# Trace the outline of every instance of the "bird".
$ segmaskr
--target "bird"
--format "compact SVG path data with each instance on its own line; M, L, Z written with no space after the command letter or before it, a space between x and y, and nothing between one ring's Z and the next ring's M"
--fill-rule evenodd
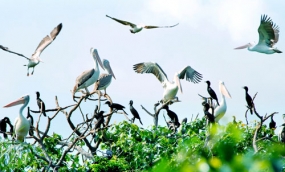
M253 110L252 110L254 106L251 96L248 94L248 87L246 86L242 87L245 89L246 98L245 96L247 104L249 106L247 106L250 111L251 114L253 114Z
M3 136L6 140L8 137L6 133L7 131L7 123L10 127L10 132L13 133L13 125L11 123L9 118L8 117L4 117L1 121L0 119L0 130L3 134Z
M226 112L227 108L226 99L225 101L225 96L229 98L231 98L231 96L226 87L223 81L220 81L219 84L219 89L222 97L222 101L218 104L220 104L220 106L217 106L214 110L215 123L216 122L217 122L223 117Z
M115 80L116 78L114 74L110 65L109 61L105 59L103 59L103 65L104 69L106 69L108 73L104 73L100 74L99 78L96 82L94 88L94 90L103 90L104 88L105 94L106 96L106 88L111 84L112 78L113 76Z
M255 51L260 53L269 54L278 53L283 53L275 47L272 47L278 42L279 38L279 27L275 24L273 22L270 17L269 17L266 15L261 15L261 19L260 24L258 29L259 37L259 42L256 44L249 43L245 45L235 48L236 49L241 49L248 48L249 51Z
M40 113L42 113L46 118L45 108L45 104L40 98L40 94L37 90L36 95L37 97L36 101L37 99L37 104L39 108Z
M140 32L143 28L146 29L162 28L169 28L177 26L179 23L176 24L171 26L149 26L142 24L137 25L127 21L121 20L111 17L107 15L105 16L109 18L110 18L124 25L130 26L131 27L130 32L134 34Z
M215 119L214 115L209 112L210 106L208 103L204 102L202 105L204 106L203 110L206 117L211 123L215 123Z
M94 68L85 71L80 75L76 78L76 82L72 92L73 98L74 99L75 99L74 94L79 90L84 88L86 90L87 94L90 94L87 88L88 87L93 84L98 80L100 73L99 67L98 64L104 69L104 68L99 55L97 49L91 48L91 50L90 51L94 61Z
M220 106L218 100L217 96L215 92L210 86L211 85L210 81L205 81L207 84L207 90L209 94L211 97L212 98L215 100L216 100L218 106Z
M95 117L97 120L96 124L95 125L95 130L101 127L101 123L103 126L104 127L105 127L104 120L104 115L103 117L104 111L100 111L99 113L96 113Z
M116 103L112 103L109 101L105 102L105 104L106 104L111 108L117 112L118 110L122 110L126 115L128 115L124 110L125 107L121 105Z
M17 53L13 51L10 51L7 47L1 48L2 50L18 55L23 57L27 59L28 60L28 64L23 66L27 66L27 76L29 76L29 68L33 68L31 75L33 75L34 71L34 67L38 65L40 62L44 62L40 59L40 56L43 50L55 40L57 36L60 32L62 28L62 23L61 23L53 29L50 34L51 35L48 35L42 39L35 51L32 55L31 58L29 58L21 54Z
M141 119L137 111L133 106L133 102L131 99L129 103L130 107L130 110L133 115L134 116L132 120L134 124L135 118L137 118L140 122L142 126L143 124L143 122L142 124Z
M4 108L9 107L15 106L16 105L23 104L21 108L18 116L15 121L14 127L14 131L16 135L16 140L22 142L23 142L28 133L30 129L30 123L27 118L24 117L22 113L23 113L24 108L28 105L30 99L29 95L25 95L17 100L10 103L4 106Z
M33 136L33 123L34 121L32 115L30 113L30 109L28 106L27 117L26 117L30 123L29 135L32 136Z
M161 109L165 109L167 112L167 114L176 127L178 128L180 125L178 117L176 113L170 110L168 105L165 106Z
M276 123L273 119L273 114L271 117L271 120L269 124L269 128L271 129L275 129L276 127Z
M142 62L144 63L139 63L134 65L133 68L136 72L141 74L146 73L151 73L155 75L158 80L162 83L163 89L164 89L162 102L166 103L167 102L172 100L177 97L176 96L179 88L182 94L182 89L181 84L179 79L184 79L185 77L187 81L190 81L194 83L198 83L202 80L202 75L195 70L189 66L182 68L182 70L174 75L174 81L170 82L167 77L167 76L160 66L157 63L153 62Z
M278 140L283 143L285 143L285 124L284 122L281 126L281 128L278 134Z

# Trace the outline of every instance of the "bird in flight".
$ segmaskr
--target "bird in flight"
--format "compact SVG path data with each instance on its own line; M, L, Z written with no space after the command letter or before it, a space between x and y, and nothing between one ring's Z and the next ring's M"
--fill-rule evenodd
M131 27L130 32L134 34L140 32L143 28L147 29L162 28L169 28L177 26L179 23L176 24L171 26L152 26L148 25L148 26L143 24L139 24L137 25L130 22L114 18L107 15L105 16L108 17L124 25L130 26Z
M21 56L27 59L28 60L28 64L23 66L27 66L28 67L27 72L27 76L29 76L29 68L33 68L33 70L31 73L32 76L34 72L34 67L40 63L40 62L44 62L40 59L40 56L43 50L54 41L57 36L61 30L62 28L62 23L61 23L51 31L50 35L48 35L42 39L42 40L39 44L34 53L33 53L31 58L29 58L25 56L24 55L10 50L6 47L0 45L0 48L5 51Z

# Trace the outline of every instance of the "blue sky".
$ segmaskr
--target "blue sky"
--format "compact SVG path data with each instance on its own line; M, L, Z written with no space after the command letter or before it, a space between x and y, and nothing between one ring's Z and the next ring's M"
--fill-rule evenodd
M219 80L223 80L233 99L227 99L228 110L221 123L226 123L232 120L232 115L237 116L238 120L244 120L244 115L246 108L243 86L247 85L252 96L258 92L255 104L258 112L262 115L274 112L280 112L275 117L278 127L284 122L281 117L284 112L284 85L285 61L284 54L265 55L245 50L233 50L235 47L258 40L257 29L259 25L261 14L267 14L280 28L280 38L276 46L284 53L285 47L284 36L285 32L284 9L285 4L284 0L267 1L255 0L249 1L245 0L227 1L218 0L214 1L188 0L175 1L167 0L159 0L133 1L127 0L105 1L51 1L42 2L36 1L1 1L1 40L0 44L8 47L13 50L30 57L43 37L50 33L52 29L60 23L64 24L63 28L55 41L42 52L41 58L44 62L36 66L34 76L26 77L26 69L23 65L27 63L26 59L0 50L1 63L0 68L0 88L2 92L0 103L3 106L25 94L29 94L31 99L29 106L34 110L38 110L35 91L40 91L41 97L45 102L47 108L55 108L54 98L57 94L61 106L73 104L71 92L77 76L84 71L93 67L93 62L89 49L94 46L98 51L101 59L108 59L117 79L113 80L107 91L112 98L114 102L124 105L129 113L129 101L133 99L135 108L139 111L144 127L153 126L152 118L141 109L140 104L152 112L154 103L162 98L163 89L159 81L151 74L138 74L133 71L133 65L137 63L152 61L159 64L171 80L176 72L189 65L203 75L203 82L196 84L182 80L183 94L179 93L177 95L182 102L171 105L170 109L176 112L181 120L185 117L191 118L191 115L199 113L201 118L203 114L201 103L198 93L208 97L205 80L212 81L212 87L220 98L218 87ZM106 14L116 18L125 20L135 23L143 23L153 25L171 25L179 23L177 27L169 29L162 29L144 30L137 34L131 34L128 27L120 24L106 17ZM59 114L52 124L52 130L63 135L67 135L71 132L63 114ZM13 120L18 114L20 106L0 109L1 118L7 116ZM94 102L82 103L83 112L91 114L95 106ZM112 123L126 120L122 114L113 114ZM72 120L81 121L81 115L78 111L73 114ZM45 129L45 117L41 121L41 128ZM161 112L159 124L165 125ZM249 116L250 122L258 118L254 116ZM107 106L103 105L102 110L108 110ZM38 119L37 114L33 114L34 118ZM49 117L54 113L48 113ZM94 88L90 85L89 90ZM136 120L136 124L141 125Z

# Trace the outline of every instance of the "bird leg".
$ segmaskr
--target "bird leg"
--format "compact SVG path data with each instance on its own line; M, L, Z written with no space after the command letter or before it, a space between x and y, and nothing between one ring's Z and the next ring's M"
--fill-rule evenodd
M31 74L32 76L34 72L34 67L33 66L33 70Z

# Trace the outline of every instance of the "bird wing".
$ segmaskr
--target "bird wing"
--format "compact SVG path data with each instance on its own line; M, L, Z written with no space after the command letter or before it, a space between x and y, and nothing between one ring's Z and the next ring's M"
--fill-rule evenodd
M105 16L108 17L124 25L128 25L132 27L135 27L136 25L132 23L127 21L121 20L111 17L107 15Z
M99 80L98 90L100 90L100 88L104 87L110 83L112 78L112 75L104 73L102 74L101 74L98 80Z
M23 55L9 50L8 47L5 47L1 45L0 46L1 49L10 53L12 53L23 57L27 59L27 60L31 60L29 58Z
M77 77L76 82L77 87L79 87L83 84L90 78L91 78L95 71L94 69L89 69L91 70L87 70L82 73L82 74Z
M43 50L55 40L57 36L60 32L62 28L62 23L61 23L51 31L50 35L48 35L42 39L42 40L39 44L34 53L34 54L38 53L38 57L40 55Z
M221 94L222 94L227 97L230 98L231 98L231 96L229 92L224 84L224 82L220 82L219 87Z
M270 17L267 17L267 15L263 15L262 17L261 15L261 20L260 25L258 29L259 36L259 40L258 44L265 44L270 47L273 47L274 44L278 42L279 36L279 27L275 24L272 21Z
M202 74L199 73L195 70L189 66L187 66L181 70L178 74L179 75L179 79L184 79L186 76L186 80L189 81L193 82L194 83L199 83L202 79Z
M171 26L144 26L145 29L149 29L158 28L169 28L177 26L179 23L176 24Z
M135 72L143 74L144 73L153 73L157 78L160 82L164 82L166 80L168 81L167 75L165 73L157 63L151 62L146 62L142 63L139 63L134 65L133 68L135 71Z

